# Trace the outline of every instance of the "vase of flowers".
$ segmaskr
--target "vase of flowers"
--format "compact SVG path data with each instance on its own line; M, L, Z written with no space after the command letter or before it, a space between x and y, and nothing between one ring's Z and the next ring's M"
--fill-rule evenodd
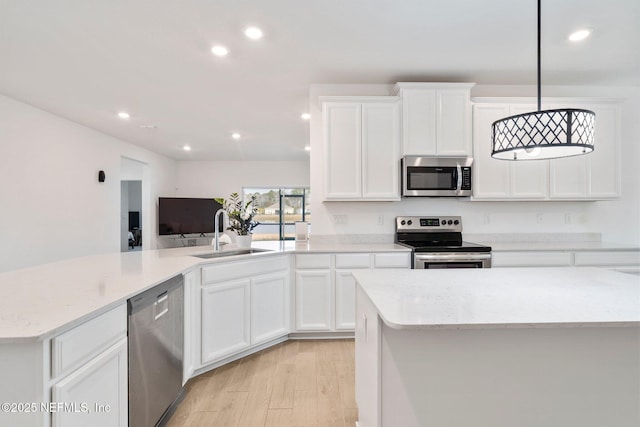
M225 199L219 198L215 199L227 213L229 220L229 225L227 229L233 231L236 235L236 242L239 247L250 247L251 243L251 234L254 228L260 224L254 220L257 213L257 209L255 205L256 195L251 196L247 202L243 202L240 198L239 194L234 192L230 195L229 199Z

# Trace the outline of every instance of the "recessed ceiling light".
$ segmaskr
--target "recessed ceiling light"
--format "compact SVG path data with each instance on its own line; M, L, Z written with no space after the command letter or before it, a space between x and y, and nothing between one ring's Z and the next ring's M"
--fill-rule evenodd
M571 41L581 41L585 39L590 35L591 31L590 29L580 29L570 34L568 38Z
M305 146L305 151L311 151L311 147L309 146Z
M236 133L232 133L231 136L233 139L237 140L241 138L241 135L239 133L235 132Z
M150 124L143 124L138 126L140 127L138 128L145 129L156 129L157 127L156 125Z
M301 116L302 119L305 120L309 120L311 116L309 113L303 113Z
M192 148L188 145L184 145L183 148L184 151L190 151L191 149Z
M130 114L126 112L122 111L117 114L119 118L124 119L128 119L130 118Z
M221 45L217 45L213 47L212 48L211 50L214 55L222 57L227 55L229 52L229 50L225 47Z
M263 37L263 33L262 30L256 27L247 27L245 31L245 35L249 38L255 40L257 40Z

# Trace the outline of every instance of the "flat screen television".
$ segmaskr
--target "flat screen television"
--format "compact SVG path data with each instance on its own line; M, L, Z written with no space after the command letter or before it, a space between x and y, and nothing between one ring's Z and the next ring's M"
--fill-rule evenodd
M158 213L159 235L174 235L195 234L212 233L214 230L214 215L217 210L221 208L221 205L213 199L197 198L186 198L160 197L158 205ZM220 231L224 231L221 220Z

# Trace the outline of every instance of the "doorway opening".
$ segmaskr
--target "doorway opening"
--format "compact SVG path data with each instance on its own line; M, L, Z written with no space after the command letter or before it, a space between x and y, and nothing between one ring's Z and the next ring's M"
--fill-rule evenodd
M124 227L122 234L126 233L127 240L126 247L123 250L121 242L121 252L142 250L142 180L133 180L131 181L121 181L121 227Z
M129 158L121 157L121 195L120 218L120 252L138 251L149 247L150 229L151 224L150 217L150 206L149 169L147 164Z

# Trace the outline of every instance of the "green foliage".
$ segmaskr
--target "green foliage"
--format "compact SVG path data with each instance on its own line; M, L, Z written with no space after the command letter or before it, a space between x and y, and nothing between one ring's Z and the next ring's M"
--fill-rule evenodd
M245 203L242 201L238 193L235 192L230 195L229 200L220 198L214 199L220 204L227 213L229 218L229 225L228 229L233 231L240 235L249 235L258 224L260 223L254 220L257 213L256 200L256 195L251 195L250 200Z

